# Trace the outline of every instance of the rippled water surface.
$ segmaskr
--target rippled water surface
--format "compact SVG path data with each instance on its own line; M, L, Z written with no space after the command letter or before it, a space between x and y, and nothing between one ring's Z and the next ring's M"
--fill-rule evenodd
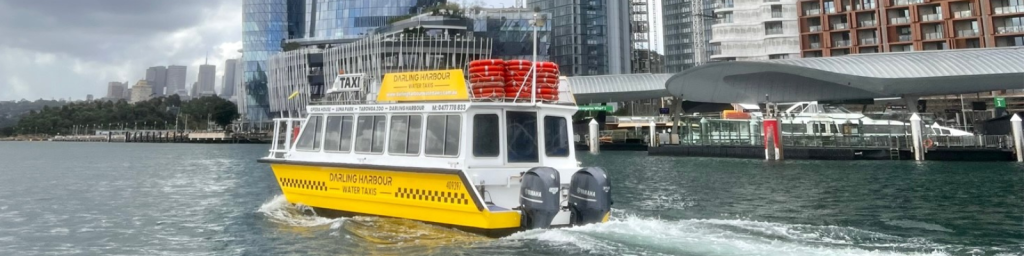
M733 159L648 157L644 152L609 152L579 156L584 165L605 167L614 181L614 218L608 223L563 229L526 231L501 239L492 239L412 221L366 217L331 219L313 216L305 207L285 203L268 167L254 161L265 154L266 145L225 145L2 142L0 146L0 255L70 254L75 255L420 255L971 255L1024 255L1024 165L1004 163L786 161L782 163Z

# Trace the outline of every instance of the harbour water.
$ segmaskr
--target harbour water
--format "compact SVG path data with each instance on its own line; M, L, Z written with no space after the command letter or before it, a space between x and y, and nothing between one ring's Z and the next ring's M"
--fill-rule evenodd
M306 208L285 203L268 167L254 161L265 154L267 145L126 144L94 143L4 142L0 144L0 255L347 255L417 255L422 254L465 255L1024 255L1024 165L1003 162L987 163L887 161L802 161L768 162L745 159L650 157L644 152L603 152L596 156L580 152L583 165L605 167L614 181L613 219L609 223L561 229L525 231L498 240L410 221L364 217L331 219L313 216Z

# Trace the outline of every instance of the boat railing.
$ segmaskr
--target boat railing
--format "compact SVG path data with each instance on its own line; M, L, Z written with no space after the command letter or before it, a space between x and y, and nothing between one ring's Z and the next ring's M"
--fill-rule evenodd
M1006 135L986 135L964 136L938 135L930 135L925 137L925 146L930 146L934 148L950 148L973 149L1011 149L1013 144L1012 136Z
M301 118L277 118L273 120L274 122L274 126L272 142L269 152L268 158L283 158L286 153L290 150L293 145L304 120Z

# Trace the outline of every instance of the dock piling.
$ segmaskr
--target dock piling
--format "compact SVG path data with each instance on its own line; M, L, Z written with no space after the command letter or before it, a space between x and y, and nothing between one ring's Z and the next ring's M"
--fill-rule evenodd
M593 153L599 153L599 142L600 144L599 135L599 129L598 124L595 119L591 119L591 121L589 124L589 139L588 137L589 142L590 152Z
M649 138L650 136L649 143L649 147L656 147L658 146L656 130L656 124L654 120L651 120L649 124Z
M911 128L913 143L913 147L912 147L916 162L917 161L923 161L925 157L923 146L922 129L922 120L918 114L914 113L909 120L910 120L911 124Z
M1014 143L1014 154L1015 152L1017 162L1024 162L1024 154L1022 154L1022 138L1022 123L1022 119L1015 113L1011 119L1010 118L1011 122L1013 131L1012 132Z

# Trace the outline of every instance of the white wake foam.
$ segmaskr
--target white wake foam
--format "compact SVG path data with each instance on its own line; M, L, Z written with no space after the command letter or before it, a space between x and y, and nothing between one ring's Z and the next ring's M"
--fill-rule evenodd
M274 222L291 226L306 227L329 225L336 229L335 225L338 225L346 219L344 218L335 218L335 219L317 216L310 207L299 204L293 204L288 202L283 195L276 195L275 197L261 205L258 211Z
M846 227L801 225L741 220L719 220L713 219L666 221L658 219L628 216L605 223L560 229L533 230L516 233L504 240L533 240L561 247L577 247L580 252L603 254L640 253L649 254L682 255L946 255L942 247L923 239L909 239Z

